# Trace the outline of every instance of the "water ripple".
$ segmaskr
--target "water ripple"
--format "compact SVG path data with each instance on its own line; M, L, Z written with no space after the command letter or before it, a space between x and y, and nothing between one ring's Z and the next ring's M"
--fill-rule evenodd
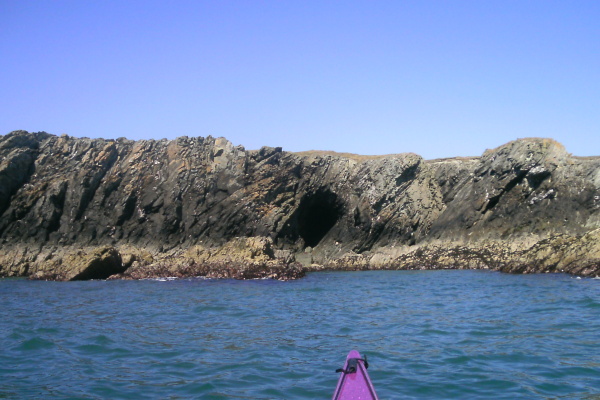
M371 362L370 374L381 398L418 399L462 398L477 399L600 399L600 281L559 275L520 276L478 271L373 271L315 273L295 282L211 280L190 279L158 281L35 282L11 279L0 280L0 398L183 399L313 399L330 397L338 377L333 371L339 367L349 349L356 348L368 354Z

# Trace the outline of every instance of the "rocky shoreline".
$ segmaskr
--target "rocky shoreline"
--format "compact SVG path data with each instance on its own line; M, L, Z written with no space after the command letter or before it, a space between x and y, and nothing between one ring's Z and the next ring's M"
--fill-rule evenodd
M579 276L592 277L600 277L600 230L595 230L585 235L574 237L566 235L557 235L540 241L531 246L506 242L487 242L460 244L438 244L424 246L401 255L395 256L382 252L369 257L362 256L344 257L327 264L325 268L335 270L367 270L371 269L404 270L469 269L481 269L511 273L565 273Z
M287 153L276 147L249 151L222 138L180 138L170 141L140 141L91 139L18 131L0 137L0 277L17 276L50 280L127 279L200 276L218 278L287 280L301 278L306 272L324 270L405 269L486 269L512 273L565 273L593 277L600 276L600 157L573 157L561 145L549 139L521 139L484 153L481 157L427 160L411 153L382 156L364 156L326 152Z
M38 248L26 248L19 246L3 251L0 255L0 265L9 266L4 268L5 276L26 276L34 280L56 280L63 281L97 279L136 279L202 277L217 279L266 279L289 280L301 278L305 275L307 269L290 257L277 257L272 247L272 242L266 238L237 238L218 248L209 248L201 246L194 246L185 250L178 249L173 251L163 252L157 250L136 248L131 246L117 247L110 246L81 248L77 246Z
M214 279L265 279L290 280L302 278L307 272L329 270L345 271L368 270L425 270L448 269L480 269L510 273L565 273L587 277L598 277L600 269L600 229L578 237L558 235L540 241L531 246L518 245L502 242L490 242L458 244L432 244L414 248L384 248L373 254L349 254L322 264L300 264L292 252L274 250L272 241L267 238L238 238L221 247L213 248L195 246L184 251L158 252L152 253L147 250L127 246L122 248L106 247L81 248L77 247L39 249L39 253L26 249L3 251L0 262L8 267L5 271L6 276L26 276L35 280L140 279L202 277Z

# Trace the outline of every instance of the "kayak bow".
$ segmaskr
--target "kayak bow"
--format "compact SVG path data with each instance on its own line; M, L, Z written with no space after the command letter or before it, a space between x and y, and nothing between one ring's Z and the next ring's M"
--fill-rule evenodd
M378 397L367 372L368 364L366 357L363 359L358 351L352 350L348 355L343 369L339 369L335 372L341 372L336 389L333 396L333 400L378 400Z

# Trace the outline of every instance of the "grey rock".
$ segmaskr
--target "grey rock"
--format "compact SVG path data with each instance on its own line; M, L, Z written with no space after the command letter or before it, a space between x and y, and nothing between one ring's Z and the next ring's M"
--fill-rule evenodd
M269 240L268 260L291 266L297 259L305 265L336 266L345 261L366 268L394 268L432 261L425 255L465 245L471 252L483 251L491 241L519 251L563 234L575 240L600 227L600 157L573 157L559 144L549 139L521 139L484 153L481 157L427 160L411 153L382 156L363 156L319 151L294 153L268 147L249 151L222 138L180 137L171 141L141 141L92 139L15 131L0 138L0 276L33 275L40 266L40 257L63 248L113 247L123 256L126 268L153 264L140 262L141 254L150 254L157 260L169 255L174 257L193 246L221 249L238 238L264 238ZM589 264L584 253L578 252L574 263ZM591 265L585 274L596 275L599 270ZM518 260L514 251L508 258Z

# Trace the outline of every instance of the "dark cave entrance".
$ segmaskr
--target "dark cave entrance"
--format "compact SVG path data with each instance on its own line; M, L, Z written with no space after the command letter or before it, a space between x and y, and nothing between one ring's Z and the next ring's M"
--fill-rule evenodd
M306 246L315 247L333 227L341 217L343 213L343 208L336 195L328 190L322 190L305 195L302 199L299 207L297 211L297 224L298 234L304 241Z

